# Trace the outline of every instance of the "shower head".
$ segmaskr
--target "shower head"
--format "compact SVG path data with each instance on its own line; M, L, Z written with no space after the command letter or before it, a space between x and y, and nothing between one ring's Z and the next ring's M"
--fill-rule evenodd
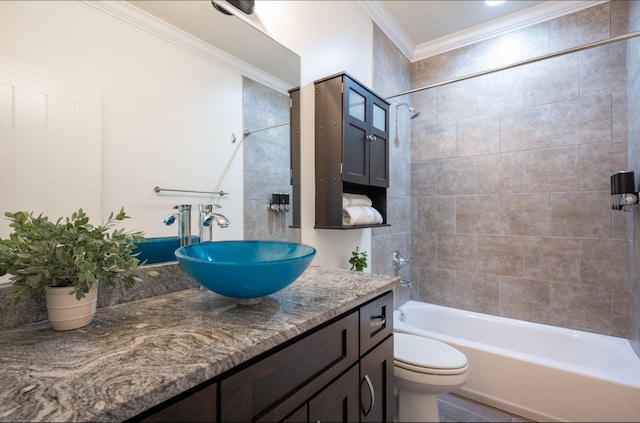
M417 111L407 103L405 102L401 103L396 103L396 108L403 106L407 108L411 114L410 118L413 119L414 119L421 114L419 113L421 112Z

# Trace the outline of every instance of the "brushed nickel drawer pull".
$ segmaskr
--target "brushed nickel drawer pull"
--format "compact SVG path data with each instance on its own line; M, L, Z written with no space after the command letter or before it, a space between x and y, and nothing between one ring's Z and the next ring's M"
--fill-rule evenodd
M375 391L372 383L368 375L364 375L364 381L362 382L366 382L368 388L371 395L371 401L368 408L365 410L364 406L361 404L362 411L365 417L370 413L374 406L375 402Z
M371 316L371 320L370 325L373 327L378 327L383 326L386 324L386 320L385 316L381 315L377 315L379 316Z

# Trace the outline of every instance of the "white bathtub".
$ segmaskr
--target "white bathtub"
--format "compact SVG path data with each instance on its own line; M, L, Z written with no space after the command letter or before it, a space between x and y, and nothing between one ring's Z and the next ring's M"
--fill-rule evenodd
M607 422L640 421L640 361L626 339L471 312L414 301L410 301L394 311L394 331L415 334L440 340L462 351L469 360L468 382L457 392L462 395L537 421L603 421Z

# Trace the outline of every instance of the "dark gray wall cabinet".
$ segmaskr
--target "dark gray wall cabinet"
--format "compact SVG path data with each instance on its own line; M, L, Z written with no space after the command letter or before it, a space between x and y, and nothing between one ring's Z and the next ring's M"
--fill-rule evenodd
M315 82L315 161L316 209L315 228L336 229L360 228L364 226L344 226L342 222L342 193L364 194L372 199L373 205L383 216L383 224L367 225L363 227L388 226L386 196L389 185L389 103L364 85L345 73L340 73Z

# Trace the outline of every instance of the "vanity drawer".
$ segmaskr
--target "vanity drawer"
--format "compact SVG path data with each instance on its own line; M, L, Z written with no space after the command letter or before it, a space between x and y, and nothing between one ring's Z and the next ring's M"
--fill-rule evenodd
M360 312L360 356L366 354L369 350L382 341L393 332L393 294L389 292L361 307Z
M352 365L358 361L358 311L354 311L345 317L274 353L245 369L220 381L221 405L221 421L241 421L245 422L264 419L272 421L284 418L294 407L298 406Z

